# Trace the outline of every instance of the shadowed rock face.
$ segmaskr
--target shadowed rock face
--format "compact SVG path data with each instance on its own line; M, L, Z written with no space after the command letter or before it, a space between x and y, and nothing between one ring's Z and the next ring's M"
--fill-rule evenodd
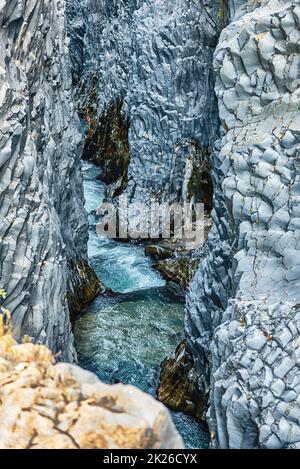
M93 163L101 168L101 180L107 184L111 184L120 181L120 185L125 188L127 181L128 166L130 161L130 153L128 137L129 127L128 122L122 111L122 100L111 104L105 113L101 116L99 124L94 116L86 138L82 158Z
M91 299L100 288L92 270L88 266L86 249L87 239L87 220L84 208L80 163L82 140L72 99L70 68L65 33L65 14L64 3L58 0L21 2L13 0L0 1L0 222L0 285L8 292L5 306L11 310L16 337L26 334L47 345L64 359L73 360L75 356L67 300L67 291L76 303L79 290L81 301Z
M160 378L160 384L157 393L158 399L173 410L187 413L200 420L204 420L207 408L207 396L199 399L198 381L198 377L195 371L193 360L186 347L186 343L184 340L177 348L174 356L165 360L162 364Z
M300 382L299 356L299 310L293 306L299 304L300 285L299 218L299 140L300 130L299 107L299 55L300 39L299 30L300 16L299 1L229 1L231 23L223 32L215 54L216 88L224 136L217 146L213 161L213 174L215 190L213 215L214 225L209 238L210 253L204 261L192 284L187 306L186 331L190 348L205 391L207 384L211 383L209 422L215 446L238 448L247 447L300 447L300 436L298 422L300 411L298 397Z
M122 110L129 126L128 138L130 158L128 170L128 183L126 193L132 201L144 201L154 197L160 201L191 200L204 201L210 211L212 189L209 164L211 149L217 133L219 122L214 90L214 80L212 68L213 52L217 42L218 28L216 11L211 8L212 2L189 0L164 1L150 0L117 0L85 0L81 10L77 0L68 0L73 75L78 76L83 67L82 79L77 88L78 109L96 112L100 126L111 106L120 101L124 103ZM106 138L104 129L97 134L98 143ZM123 152L117 151L116 160L120 159ZM77 63L82 56L83 66Z

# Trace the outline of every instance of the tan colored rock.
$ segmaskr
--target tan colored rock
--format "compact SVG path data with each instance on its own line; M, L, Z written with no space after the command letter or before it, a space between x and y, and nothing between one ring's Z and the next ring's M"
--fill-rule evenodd
M65 364L55 364L52 354L46 347L29 343L18 345L9 334L0 337L0 449L76 449L159 448L183 448L183 442L176 429L166 408L151 397L131 386L118 385L111 386L101 383L96 376L73 365Z

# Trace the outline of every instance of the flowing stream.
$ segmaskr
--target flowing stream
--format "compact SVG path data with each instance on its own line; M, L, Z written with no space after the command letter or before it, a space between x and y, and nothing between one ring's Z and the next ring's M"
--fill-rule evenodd
M100 206L105 194L105 186L96 178L100 170L89 163L84 163L83 167L86 208L89 214L90 229L89 256L96 273L106 288L113 292L98 297L95 301L85 308L74 324L75 340L81 366L96 373L103 382L132 384L155 396L159 380L160 364L166 357L171 355L184 336L183 324L185 299L177 285L167 284L152 267L151 260L145 256L143 247L130 243L116 242L106 238L100 238L96 233L97 218L94 211ZM203 448L208 446L208 436L205 428L186 414L172 412L173 419L187 446L191 448Z

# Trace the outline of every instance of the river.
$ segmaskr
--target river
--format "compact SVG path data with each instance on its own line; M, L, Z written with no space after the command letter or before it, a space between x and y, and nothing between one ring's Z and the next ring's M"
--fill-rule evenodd
M100 238L96 233L97 218L94 213L104 198L105 186L96 178L100 170L93 165L83 162L83 168L86 208L89 214L90 231L89 248L89 258L98 276L106 288L112 291L95 299L78 317L73 325L80 366L96 373L103 382L112 384L119 382L134 385L155 396L159 380L160 364L166 357L171 355L184 336L183 326L185 299L179 287L173 284L167 284L152 267L151 260L144 255L144 247L130 243L116 242L106 238ZM172 412L173 419L188 448L205 448L208 444L208 435L205 428L192 418L182 413Z

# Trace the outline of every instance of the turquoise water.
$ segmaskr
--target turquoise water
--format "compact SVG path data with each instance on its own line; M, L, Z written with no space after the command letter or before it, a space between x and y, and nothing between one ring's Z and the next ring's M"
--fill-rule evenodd
M105 186L99 181L94 178L100 173L96 167L88 163L84 163L83 167L86 208L89 214L90 232L90 236L88 249L89 257L94 268L102 282L106 287L116 292L123 293L127 293L148 288L155 288L164 286L166 283L152 267L150 259L145 256L143 247L129 243L117 242L104 237L100 239L96 231L97 218L94 211L101 206L105 192Z
M159 380L160 364L166 357L171 355L184 336L183 326L185 299L177 286L167 284L151 266L151 260L145 256L143 247L127 243L118 243L105 238L99 238L95 229L97 219L94 212L100 205L105 192L105 187L95 179L98 174L98 169L85 162L83 166L86 206L89 213L90 227L89 257L97 274L106 287L114 292L99 297L85 309L75 322L74 330L77 349L81 366L96 373L103 382L110 383L120 382L134 385L155 396ZM196 448L207 447L208 436L204 428L192 418L181 413L172 412L173 419L184 440L187 447Z

